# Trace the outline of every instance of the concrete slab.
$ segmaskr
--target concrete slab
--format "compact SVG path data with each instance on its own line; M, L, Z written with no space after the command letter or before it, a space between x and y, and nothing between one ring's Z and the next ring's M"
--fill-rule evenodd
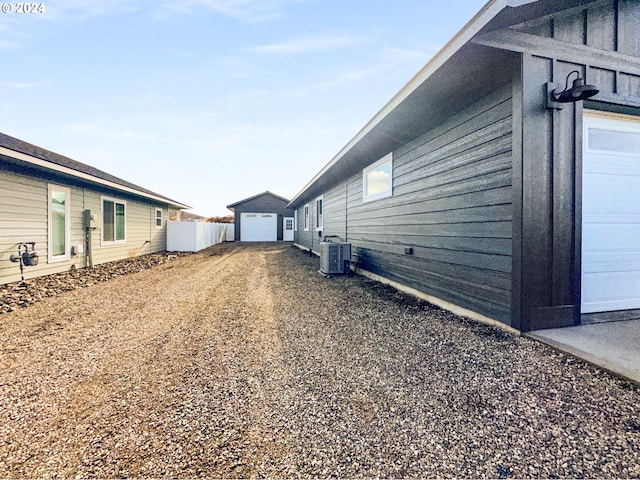
M583 325L572 327L542 330L526 333L527 337L540 341L560 350L573 355L604 369L640 384L640 320L623 321Z

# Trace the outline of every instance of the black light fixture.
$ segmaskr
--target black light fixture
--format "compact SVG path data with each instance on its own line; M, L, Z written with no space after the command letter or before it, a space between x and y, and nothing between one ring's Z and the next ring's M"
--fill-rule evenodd
M593 85L585 84L585 80L580 76L580 72L578 70L574 70L567 75L564 90L558 92L554 85L549 83L547 85L547 108L561 109L563 107L557 104L566 103L570 103L585 100L599 93L599 89ZM573 80L573 84L571 88L568 87L569 79L574 73L577 77Z

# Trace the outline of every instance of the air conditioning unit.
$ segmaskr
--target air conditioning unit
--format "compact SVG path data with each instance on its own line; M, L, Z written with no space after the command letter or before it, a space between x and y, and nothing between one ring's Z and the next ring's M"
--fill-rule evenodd
M342 274L348 273L350 270L351 244L344 242L332 242L324 241L320 243L320 272L327 275Z

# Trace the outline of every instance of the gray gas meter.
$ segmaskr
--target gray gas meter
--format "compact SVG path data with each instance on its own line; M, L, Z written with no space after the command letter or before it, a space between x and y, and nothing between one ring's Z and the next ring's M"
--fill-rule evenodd
M39 261L39 253L35 249L35 242L23 242L18 245L18 254L10 254L10 261L15 263L19 263L22 281L24 281L23 268L26 266L34 266L38 265Z

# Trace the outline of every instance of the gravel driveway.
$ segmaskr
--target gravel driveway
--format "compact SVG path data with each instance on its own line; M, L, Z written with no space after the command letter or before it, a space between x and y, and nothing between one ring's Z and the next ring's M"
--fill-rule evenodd
M326 278L317 273L318 260L286 244L224 244L144 271L66 293L0 316L0 477L167 477L327 477L640 477L640 392L628 383L538 343L470 322L358 276Z

